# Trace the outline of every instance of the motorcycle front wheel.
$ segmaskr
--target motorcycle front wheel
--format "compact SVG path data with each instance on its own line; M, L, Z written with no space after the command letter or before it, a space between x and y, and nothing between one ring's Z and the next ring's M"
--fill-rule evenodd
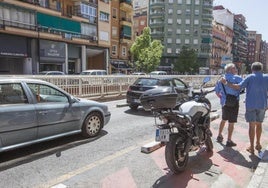
M172 172L176 174L180 173L185 170L186 166L188 162L189 155L187 151L187 153L185 153L185 145L186 145L185 141L181 140L183 139L177 135L170 135L169 141L166 145L165 152L165 157L167 165Z

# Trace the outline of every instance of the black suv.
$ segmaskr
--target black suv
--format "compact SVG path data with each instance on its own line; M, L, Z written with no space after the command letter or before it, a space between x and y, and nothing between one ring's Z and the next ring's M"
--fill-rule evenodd
M136 110L141 104L140 100L140 96L147 90L156 88L160 86L164 86L173 87L176 91L178 94L178 102L180 103L188 100L189 98L188 93L189 95L189 87L181 80L177 78L173 78L151 77L139 77L133 84L129 86L126 96L127 100L127 103L131 109Z

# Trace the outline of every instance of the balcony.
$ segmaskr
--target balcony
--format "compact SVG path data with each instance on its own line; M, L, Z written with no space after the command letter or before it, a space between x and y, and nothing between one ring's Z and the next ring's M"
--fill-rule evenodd
M202 14L202 19L205 20L212 20L213 19L213 15L211 14Z
M163 7L164 9L165 5L165 1L163 0L154 0L150 2L150 7L153 8L158 8L156 7L160 8Z
M129 12L133 11L132 2L131 0L120 0L120 9L124 11Z
M131 27L132 26L132 22L131 18L121 17L120 20L120 25L126 25Z

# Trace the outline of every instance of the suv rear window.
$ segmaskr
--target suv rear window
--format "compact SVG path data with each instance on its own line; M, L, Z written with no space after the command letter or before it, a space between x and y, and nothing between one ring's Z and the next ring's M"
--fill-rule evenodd
M153 79L139 78L141 79L137 79L134 83L134 85L151 86L154 86L158 84L158 80L157 79Z

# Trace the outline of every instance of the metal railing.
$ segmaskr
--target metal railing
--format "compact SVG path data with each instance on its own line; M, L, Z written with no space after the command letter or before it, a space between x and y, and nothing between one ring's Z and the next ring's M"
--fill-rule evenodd
M11 75L17 77L31 78L43 80L47 81L56 85L71 94L78 97L87 98L103 98L113 96L118 96L125 95L129 87L137 78L141 76L137 75L131 75L117 76L113 75L101 76L76 75L55 75L51 76L47 75ZM185 82L185 83L190 84L195 88L197 88L201 85L203 80L206 75L162 75L158 77L175 77L179 78ZM205 85L209 87L214 86L216 82L220 77L219 75L215 76L211 74L211 81ZM146 75L141 77L150 77L150 75Z

